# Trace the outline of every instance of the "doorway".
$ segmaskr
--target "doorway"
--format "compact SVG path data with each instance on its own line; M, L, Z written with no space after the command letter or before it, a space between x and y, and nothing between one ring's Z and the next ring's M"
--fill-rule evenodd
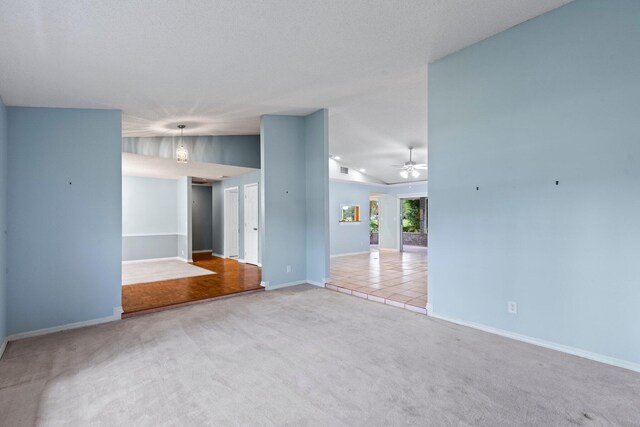
M428 201L427 197L407 197L405 198L400 198L400 232L399 247L401 252L426 252L428 244Z
M232 187L224 190L224 254L225 258L239 258L239 220L238 215L239 211L238 204L238 187Z
M250 264L259 265L259 215L258 182L244 185L244 258L245 262Z

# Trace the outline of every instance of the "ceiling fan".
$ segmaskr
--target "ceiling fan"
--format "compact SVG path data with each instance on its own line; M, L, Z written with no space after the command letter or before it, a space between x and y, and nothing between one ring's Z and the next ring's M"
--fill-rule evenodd
M420 174L419 170L427 170L427 164L418 164L412 160L412 151L415 147L409 147L410 155L410 159L402 165L396 165L392 166L400 169L400 174L403 178L407 179L410 177L415 178L419 178Z

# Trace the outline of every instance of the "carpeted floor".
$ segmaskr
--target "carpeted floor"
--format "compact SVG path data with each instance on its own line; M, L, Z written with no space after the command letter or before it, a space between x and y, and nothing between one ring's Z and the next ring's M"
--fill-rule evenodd
M4 426L208 426L245 425L334 426L351 425L374 426L410 425L433 426L483 426L640 425L640 374L428 318L423 315L310 286L258 293L10 343L0 363L0 424Z
M184 261L176 260L164 260L160 261L133 263L123 263L122 268L122 284L125 285L155 282L182 278L216 274L216 273L206 269L195 266Z

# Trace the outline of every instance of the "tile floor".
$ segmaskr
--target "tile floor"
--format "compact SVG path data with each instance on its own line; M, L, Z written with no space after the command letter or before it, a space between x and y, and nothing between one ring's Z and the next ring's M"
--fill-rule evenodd
M328 289L387 304L408 309L417 312L426 313L427 297L427 250L401 252L381 251L373 248L369 254L350 255L331 258L331 278L326 285Z

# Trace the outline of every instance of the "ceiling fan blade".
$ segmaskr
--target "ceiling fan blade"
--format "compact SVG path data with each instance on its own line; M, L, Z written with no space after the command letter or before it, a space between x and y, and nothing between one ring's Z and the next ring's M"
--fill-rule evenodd
M414 166L414 169L428 169L428 165L424 164L419 164Z
M405 165L391 165L391 167L398 168L405 168Z

